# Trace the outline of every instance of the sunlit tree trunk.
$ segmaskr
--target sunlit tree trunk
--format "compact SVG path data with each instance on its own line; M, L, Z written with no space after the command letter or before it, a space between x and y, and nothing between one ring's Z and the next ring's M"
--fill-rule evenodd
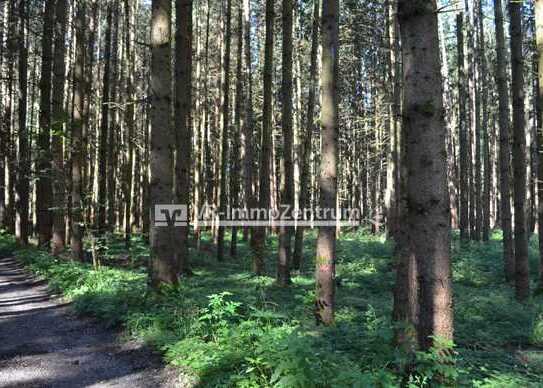
M336 209L337 189L338 135L338 98L337 91L339 35L339 0L323 0L322 7L321 39L322 49L322 66L321 79L322 91L321 126L321 157L319 186L320 190L320 207L327 210ZM336 251L336 236L335 225L319 226L316 251L316 291L315 314L318 323L329 325L334 324L335 300L335 273ZM332 222L332 217L328 216L324 220Z

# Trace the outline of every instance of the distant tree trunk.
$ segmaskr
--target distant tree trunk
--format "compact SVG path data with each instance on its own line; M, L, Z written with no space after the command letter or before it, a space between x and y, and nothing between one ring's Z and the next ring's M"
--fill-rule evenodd
M135 12L138 6L138 1L128 0L124 0L125 18L125 52L123 57L124 61L123 67L126 69L126 103L125 114L124 118L127 135L126 143L127 147L127 158L124 175L124 179L125 209L124 213L125 217L124 224L125 245L128 247L130 244L132 224L131 225L132 205L132 194L134 190L133 166L134 160L135 125L134 120L135 109L134 71L135 53L132 44L134 38L135 22Z
M234 124L234 130L232 143L233 149L231 156L232 173L230 183L230 188L232 208L236 209L239 208L240 176L241 162L240 155L242 130L241 125L242 96L243 80L242 68L243 56L243 23L242 6L240 3L238 10L237 50L236 55L237 60L236 67L235 103ZM230 247L230 257L237 257L237 244L238 226L233 226L231 230L232 235Z
M176 181L177 200L189 209L190 199L191 176L192 132L191 124L192 76L192 0L176 0L176 36L175 59L175 118L177 150L176 155ZM176 229L174 241L176 242L177 262L181 272L188 271L188 226L182 226Z
M51 94L52 76L53 48L55 13L55 0L47 0L45 4L43 31L40 89L40 104L39 129L37 143L37 172L38 178L36 182L36 201L38 240L39 246L45 246L49 247L52 233L52 220L51 209L52 189L50 176L51 172Z
M463 17L463 13L459 12L456 17L457 39L458 75L458 93L459 97L458 107L459 111L458 116L459 147L460 163L460 238L463 240L469 240L469 168L468 141L469 141L466 120L466 108L465 103L467 100L464 69L464 40Z
M273 59L273 40L274 0L266 0L266 26L264 55L263 92L264 93L262 127L261 141L259 183L259 208L267 210L270 208L270 169L271 165L272 125L271 121L272 117ZM264 271L264 257L266 233L266 228L262 226L254 228L251 244L253 252L253 270L257 275L261 275Z
M513 142L512 155L514 186L515 225L514 229L515 251L515 280L516 298L520 301L526 300L530 294L529 266L528 257L528 238L526 218L526 192L527 188L526 169L526 142L524 108L524 92L522 40L522 2L509 1L511 49L512 91L513 121Z
M540 259L539 270L539 289L543 291L543 159L542 155L543 151L543 0L535 0L535 16L537 63L538 78L537 83L538 88L536 98L536 109L538 129L538 147L539 159L537 175L538 181L538 223L539 245L539 255Z
M504 34L502 5L501 0L494 0L494 8L496 35L496 81L498 92L498 111L500 140L499 155L500 160L499 164L501 203L500 213L503 235L503 246L504 270L506 279L511 282L514 278L515 270L515 260L512 235L512 220L510 198L510 142L508 89L506 73L505 39Z
M172 128L171 118L172 84L171 57L171 0L152 0L151 28L151 78L150 86L151 100L150 169L150 197L151 223L150 227L151 265L151 283L155 288L164 283L174 284L178 282L179 269L174 242L174 228L169 219L168 225L157 224L157 205L173 204L173 147L176 143Z
M29 189L30 167L29 134L26 121L27 121L28 72L28 53L26 36L27 18L27 7L26 0L20 0L18 10L20 19L18 36L19 42L19 100L18 107L19 111L18 146L17 158L18 166L17 170L16 199L16 239L19 245L28 245L29 221Z
M230 118L230 58L231 36L231 0L226 0L226 7L225 24L226 28L225 39L225 46L223 64L224 67L223 90L222 121L221 142L220 180L219 199L219 210L221 214L225 214L227 205L227 197L228 165L228 145ZM224 240L225 230L224 226L219 225L218 231L217 250L217 260L221 262L224 258ZM220 219L223 219L221 215Z
M253 149L256 142L254 131L254 119L252 89L252 66L251 43L251 37L250 0L243 0L243 19L244 48L245 72L244 76L245 86L245 114L243 126L243 146L245 151L243 167L244 173L244 191L247 209L254 209L257 205L257 200L253 186L254 180L254 162L255 154ZM252 227L250 232L255 233Z
M417 329L420 346L425 350L432 346L435 336L452 340L453 332L453 323L450 257L450 207L447 186L446 134L443 119L442 87L440 70L437 14L435 1L425 2L415 2L408 0L399 0L398 16L403 46L404 88L403 123L406 135L407 197L408 210L407 217L409 243L416 260L418 270L420 317Z
M336 208L337 192L338 133L338 97L337 93L339 34L339 7L338 0L323 0L322 7L321 39L322 45L322 68L321 77L322 93L321 128L321 156L320 179L320 207L329 211ZM336 240L335 225L319 226L316 250L316 291L315 314L318 323L329 325L334 324L335 300L335 280ZM334 221L330 215L324 219L329 222Z
M102 91L102 98L100 127L98 151L98 167L97 171L98 183L98 189L96 211L96 228L99 234L105 232L106 218L107 186L107 166L108 144L109 112L109 107L107 104L110 98L110 83L111 73L110 69L111 63L112 31L113 15L113 5L107 4L107 13L105 34L105 48L104 53L105 61L103 70Z
M53 73L52 108L52 126L53 130L52 143L53 169L53 203L54 207L53 216L53 224L52 251L53 255L57 255L64 250L65 242L65 222L64 218L65 198L65 177L63 152L64 126L67 116L64 107L65 75L66 71L65 54L66 54L65 43L65 38L68 24L67 22L68 2L65 0L57 0L56 9L56 18L55 29L56 27Z
M75 19L76 41L76 46L74 70L74 94L73 99L74 107L71 138L72 154L71 153L72 165L72 190L71 194L72 204L72 225L71 252L74 260L83 261L84 257L83 246L83 232L84 228L83 217L82 188L83 150L82 136L83 132L83 126L85 122L84 111L85 111L86 89L84 71L86 43L85 38L86 16L86 5L84 1L77 2L77 14Z
M482 132L482 158L484 175L483 178L482 204L481 231L483 241L488 241L490 232L490 202L491 170L489 146L489 133L491 128L488 124L489 120L488 93L488 76L486 60L485 47L484 23L483 20L484 16L482 4L482 0L477 0L478 40L478 53L479 75L479 81L481 94L482 110L482 124L481 128Z
M6 122L4 107L5 103L4 88L3 83L0 83L0 228L4 228L6 220L6 212L5 193L6 189L5 184L6 179L7 155L7 149L6 145L9 143L6 135L9 133L9 127ZM4 42L5 32L5 22L7 18L8 6L6 2L5 4L0 4L0 42ZM0 43L0 70L4 71L4 45Z
M293 153L293 114L292 109L293 101L292 96L293 74L292 76L293 57L292 53L293 49L293 4L292 0L282 0L282 84L281 89L282 105L282 124L283 146L283 156L281 160L282 166L280 212L283 213L283 206L286 210L287 217L291 214L294 206L294 176ZM290 282L291 243L293 227L280 225L277 270L277 283L286 287Z
M317 74L317 58L319 42L319 10L320 0L313 0L313 6L311 41L310 63L309 76L309 93L308 97L304 139L301 149L301 167L300 184L299 209L307 208L310 204L310 191L308 188L310 185L310 161L312 140L315 127L315 121L314 114L318 87ZM303 263L303 253L304 233L305 227L299 225L296 229L293 257L293 268L301 270Z

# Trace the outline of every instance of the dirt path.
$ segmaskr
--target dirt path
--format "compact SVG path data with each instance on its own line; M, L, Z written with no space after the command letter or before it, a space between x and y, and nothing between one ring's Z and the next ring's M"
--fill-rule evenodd
M1 258L0 263L0 387L162 387L174 387L172 372L166 374L160 364L160 358L144 347L134 344L121 344L114 333L103 328L98 323L76 318L68 305L50 294L45 283L37 281L27 274L19 263L10 258Z

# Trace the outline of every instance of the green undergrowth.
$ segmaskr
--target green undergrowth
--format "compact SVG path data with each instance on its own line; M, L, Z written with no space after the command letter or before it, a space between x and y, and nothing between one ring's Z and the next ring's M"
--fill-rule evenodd
M111 235L103 241L104 266L96 270L89 264L75 263L65 259L55 259L46 253L35 249L16 249L12 237L0 235L0 254L5 255L14 252L35 273L49 280L50 287L70 299L78 313L93 316L110 326L122 327L127 336L147 342L163 352L165 360L193 376L197 386L224 387L381 387L411 386L541 387L543 382L543 297L536 296L524 306L515 302L512 288L502 280L501 237L497 232L489 243L460 243L455 235L453 242L454 302L455 310L455 349L451 351L452 344L441 344L450 351L439 349L417 356L417 367L410 377L402 380L395 371L409 360L392 345L391 313L394 265L391 255L392 246L382 238L361 231L343 234L338 243L337 323L332 329L317 326L313 317L314 284L312 274L315 236L311 233L306 240L306 253L303 271L294 273L292 286L285 288L276 286L273 278L274 262L277 242L275 238L268 239L267 275L258 277L251 275L251 259L245 243L240 243L238 257L216 263L213 245L206 234L203 238L201 250L191 249L191 261L195 276L183 279L178 287L164 287L158 292L151 291L147 284L148 247L140 237L133 237L129 252L121 239ZM537 241L531 241L530 253L534 283L537 271Z

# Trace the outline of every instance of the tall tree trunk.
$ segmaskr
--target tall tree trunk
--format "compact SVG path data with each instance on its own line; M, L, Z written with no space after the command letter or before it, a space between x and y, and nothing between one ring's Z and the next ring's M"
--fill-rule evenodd
M71 138L72 154L71 153L72 165L72 189L71 193L72 205L72 225L71 252L74 260L82 261L84 259L83 248L83 232L84 228L83 217L82 188L83 150L82 135L84 130L83 126L85 122L84 112L85 108L86 92L85 78L84 71L86 44L85 37L86 15L86 4L83 0L77 3L77 12L75 20L76 38L76 46L74 70L74 92L73 99L74 107Z
M26 0L20 0L18 10L20 19L18 36L19 42L19 90L18 115L19 121L17 159L18 165L17 169L16 200L16 240L21 245L28 245L29 223L29 189L30 167L29 134L27 122L28 70L28 52L26 34L27 22L27 7Z
M505 44L503 12L501 0L494 0L494 8L496 35L496 81L499 99L498 102L499 134L500 132L499 163L501 203L500 213L503 235L503 249L504 269L506 280L511 281L514 279L515 269L515 260L512 233L512 221L510 197L510 154L511 150L510 141L508 85L507 87Z
M126 104L124 119L127 136L126 140L127 150L127 158L124 175L125 211L124 229L125 239L125 245L128 247L130 243L132 227L131 221L132 209L132 194L135 190L134 189L133 165L134 161L135 123L134 124L135 104L134 72L135 52L132 46L134 38L134 30L136 29L135 20L136 22L135 14L138 7L138 1L124 0L125 18L125 52L123 58L124 62L123 66L126 70Z
M535 0L535 7L536 48L537 54L537 82L536 109L538 129L537 140L539 157L538 170L537 172L538 184L537 188L538 192L538 223L539 245L539 255L540 259L539 270L539 289L543 291L543 159L542 155L543 151L543 0Z
M453 339L453 323L450 257L450 211L447 184L446 136L443 116L442 87L440 69L437 13L435 1L423 2L415 2L408 0L399 0L398 18L403 46L404 82L405 86L403 112L406 139L407 193L408 212L407 217L409 243L416 260L418 270L420 318L417 329L420 346L425 350L432 346L435 337Z
M178 283L179 268L174 241L174 227L169 219L167 226L157 222L157 216L162 216L157 211L157 205L165 205L172 204L174 190L173 183L173 147L176 143L171 121L172 81L171 56L171 0L152 0L151 29L151 68L150 91L152 100L150 115L151 123L150 146L150 195L151 223L150 227L151 265L151 284L156 288L162 283Z
M257 199L255 195L255 191L253 186L254 182L254 172L255 168L254 163L255 154L253 149L255 144L254 117L252 91L252 66L251 43L251 29L250 0L243 0L243 11L244 57L245 65L244 63L245 101L245 114L243 126L243 146L245 151L243 167L244 173L244 191L247 209L254 209L257 205ZM255 230L251 228L251 235Z
M458 116L459 147L460 161L460 238L463 240L469 240L469 165L468 146L469 141L466 120L466 104L467 98L464 68L464 40L463 13L459 12L456 17L457 50L458 66L458 107L459 111Z
M266 0L266 25L264 55L263 91L264 95L261 141L259 181L259 208L267 210L270 208L270 177L271 157L272 135L272 125L271 121L272 117L273 59L273 40L274 0ZM261 275L264 270L264 261L266 230L265 226L259 226L254 229L251 244L253 252L253 270L257 275Z
M103 70L101 115L98 152L98 167L97 171L98 183L98 189L96 209L96 228L100 234L105 231L106 219L107 185L107 166L108 144L109 112L110 88L111 70L110 72L111 60L112 33L113 13L113 5L107 4L107 13L105 35L105 51L104 49L105 62Z
M526 142L524 108L524 92L522 40L522 2L509 1L510 22L512 86L513 126L513 138L512 157L514 184L514 201L515 215L514 219L515 225L514 229L515 251L515 282L516 298L520 301L526 300L530 294L529 266L528 257L528 238L526 218L526 193L527 189L526 168Z
M55 46L53 70L52 111L52 126L53 130L52 143L53 169L53 221L52 254L57 255L64 250L65 242L65 226L64 211L66 203L65 200L65 177L63 152L64 126L67 116L64 108L65 80L66 67L65 58L66 51L65 46L65 38L68 25L67 21L68 3L66 0L57 0L56 8L55 39Z
M337 192L338 130L338 97L337 93L339 34L339 0L323 0L322 7L321 41L322 45L322 68L321 77L322 93L321 128L321 141L320 190L320 207L329 211L336 208ZM326 325L334 324L335 298L335 280L336 240L335 225L319 226L316 250L316 291L315 314L317 321ZM324 219L332 224L333 218L329 215Z
M190 171L191 167L192 137L191 116L192 66L192 0L176 0L176 36L175 59L175 118L177 150L176 155L176 184L177 200L189 209L191 180ZM180 271L188 270L188 224L176 229L175 236L177 259Z
M51 91L52 79L53 45L55 14L55 0L47 0L45 4L43 31L40 89L40 105L39 128L37 143L37 172L38 178L36 182L36 196L38 240L39 246L49 246L52 233L52 216L51 211L52 189L50 176L51 172Z
M304 139L301 149L301 167L300 186L299 209L306 209L310 204L310 196L311 192L308 188L310 185L310 161L312 140L315 127L315 120L314 115L318 85L317 76L317 60L319 41L319 10L320 0L314 0L313 9L312 22L310 62L309 77L309 92L308 97ZM301 270L303 263L304 226L298 226L296 230L293 257L293 268Z
M227 173L228 169L228 145L230 118L230 58L231 36L231 0L226 0L225 30L225 46L223 64L224 67L223 87L222 122L221 141L220 181L219 196L219 210L222 215L225 215L227 204L227 187L228 177ZM224 240L225 230L224 226L219 225L218 231L217 250L217 260L221 262L224 258ZM219 222L224 218L221 215Z
M241 3L238 8L237 50L236 55L237 61L236 68L235 102L234 125L234 130L232 143L233 151L231 154L231 159L232 173L230 183L230 188L232 208L235 209L239 208L240 176L241 161L240 156L241 140L240 138L242 134L241 121L242 99L243 77L242 71L243 53L243 9ZM237 244L238 226L233 226L231 232L230 257L237 257Z
M293 117L292 104L293 106L292 92L293 78L292 74L293 56L292 54L293 50L293 0L282 0L282 86L281 84L282 109L283 156L281 162L283 166L282 170L281 185L281 195L280 210L283 214L283 206L286 211L287 220L292 213L294 205L294 176L293 153ZM286 287L290 282L291 245L293 226L280 225L277 270L277 283Z

